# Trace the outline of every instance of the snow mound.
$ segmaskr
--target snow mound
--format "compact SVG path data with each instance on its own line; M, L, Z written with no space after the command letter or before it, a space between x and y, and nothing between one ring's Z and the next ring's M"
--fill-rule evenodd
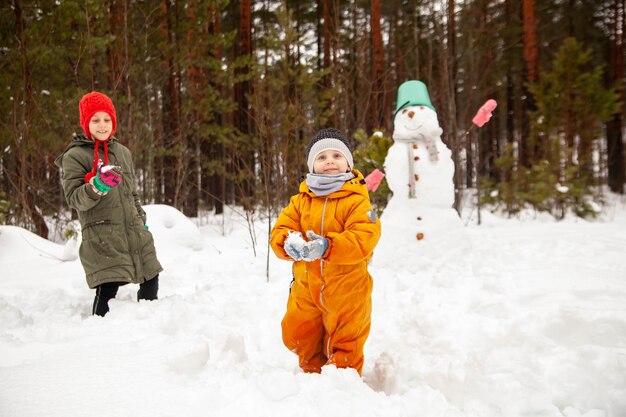
M69 261L75 259L74 255L63 246L47 240L25 229L13 226L0 226L0 257L0 263L24 262L32 260L44 259L54 259L64 261Z
M377 248L369 269L376 285L372 297L372 328L366 345L362 378L353 370L325 366L321 374L306 374L299 369L297 356L283 346L281 324L289 291L292 264L267 253L265 244L251 250L247 223L233 221L229 233L219 234L211 227L202 228L203 249L190 249L197 229L179 220L180 213L166 206L147 206L149 230L154 230L159 260L163 263L158 300L136 302L137 285L122 285L105 318L90 315L95 292L87 287L80 261L62 262L56 257L65 249L17 227L0 226L0 415L27 417L62 417L212 416L307 417L336 416L383 417L621 417L626 416L626 269L623 253L626 245L626 200L621 200L607 220L549 222L542 218L502 219L485 212L482 227L470 222L466 227L451 225L443 218L425 224L435 216L418 205L410 216L383 214L383 236L394 244ZM266 242L268 223L256 223L258 241ZM421 241L414 236L421 226L418 214L427 228ZM270 280L265 276L268 258Z
M151 233L153 234L157 247L166 244L176 244L197 251L203 249L203 241L201 233L197 226L182 213L173 207L165 205L147 205L143 207L147 214L147 222Z

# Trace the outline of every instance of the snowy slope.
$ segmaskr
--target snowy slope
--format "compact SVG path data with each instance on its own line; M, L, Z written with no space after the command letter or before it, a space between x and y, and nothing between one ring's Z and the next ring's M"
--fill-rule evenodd
M446 416L510 416L623 417L626 413L626 208L623 200L612 215L597 223L571 219L564 222L504 220L483 214L484 226L469 225L453 240L424 252L413 244L377 252L370 268L375 281L373 320L362 380L354 371L328 368L320 376L300 373L295 356L281 345L280 324L291 278L290 264L270 256L270 283L265 278L266 247L262 243L255 258L245 222L232 213L224 219L212 218L200 228L168 206L147 206L149 222L165 272L161 275L160 301L135 303L136 286L122 287L106 318L90 317L93 292L87 288L79 261L71 259L74 248L53 244L16 227L0 226L0 417L134 416ZM266 242L267 224L256 223L257 241Z

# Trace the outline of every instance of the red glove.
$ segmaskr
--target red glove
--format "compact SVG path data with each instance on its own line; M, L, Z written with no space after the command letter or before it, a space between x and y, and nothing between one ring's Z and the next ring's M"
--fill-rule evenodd
M490 120L492 115L492 111L497 107L497 103L494 99L489 99L483 104L476 114L472 120L473 123L479 127L481 127Z
M374 192L376 191L380 183L384 177L386 175L377 169L376 169L370 173L365 179L367 189Z

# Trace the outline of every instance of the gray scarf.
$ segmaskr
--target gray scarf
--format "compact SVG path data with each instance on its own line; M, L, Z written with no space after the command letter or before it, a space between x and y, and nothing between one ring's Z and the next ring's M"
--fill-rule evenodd
M338 174L319 174L309 173L306 177L306 183L310 190L317 196L325 196L330 194L335 191L339 190L345 182L355 178L355 175L351 172Z

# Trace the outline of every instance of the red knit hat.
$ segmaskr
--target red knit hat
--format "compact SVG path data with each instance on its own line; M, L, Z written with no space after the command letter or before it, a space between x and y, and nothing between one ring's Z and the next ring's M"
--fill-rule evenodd
M115 108L111 99L104 94L94 91L83 96L79 103L80 124L85 133L88 138L93 139L89 129L89 123L94 114L101 111L108 113L112 120L112 130L107 140L103 142L104 150L104 159L103 164L108 166L108 139L112 137L116 130L117 124ZM94 159L92 171L86 174L85 178L85 182L89 182L90 179L96 175L97 168L99 157L98 153L99 143L94 143Z
M83 96L79 103L80 124L88 138L92 139L89 129L89 123L94 114L100 111L108 113L112 120L112 130L109 138L115 133L117 125L115 108L110 98L104 94L94 91Z

